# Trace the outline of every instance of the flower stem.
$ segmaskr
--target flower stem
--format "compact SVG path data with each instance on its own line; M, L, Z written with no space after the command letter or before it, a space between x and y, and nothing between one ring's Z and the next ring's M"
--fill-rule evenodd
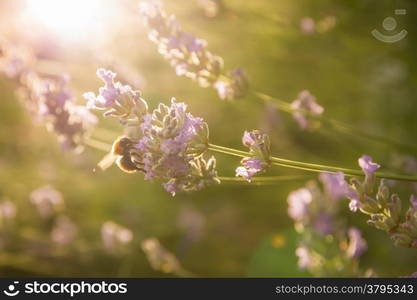
M402 143L379 135L369 133L361 129L340 121L320 115L313 115L308 111L300 109L296 109L292 108L290 104L284 101L265 94L258 92L253 92L257 97L263 101L268 102L274 103L279 110L289 113L298 112L306 115L312 118L316 119L342 133L361 137L366 139L375 141L383 144L396 146L407 151L417 151L417 146L415 145Z
M314 177L307 175L284 175L282 176L261 176L252 178L251 182L248 182L245 178L237 177L219 177L217 178L223 182L238 183L246 184L245 183L253 185L274 185L275 183L282 182L291 181L302 180L311 179Z
M308 163L296 161L275 157L270 157L271 164L284 167L304 170L314 172L323 172L330 173L343 172L347 176L364 176L363 172L360 170L351 169L325 165ZM252 155L248 152L242 151L235 149L212 144L209 144L209 150L234 156L241 157L251 157ZM381 178L397 180L406 181L417 181L417 176L411 176L403 175L391 174L380 172L376 172L375 175L376 177Z

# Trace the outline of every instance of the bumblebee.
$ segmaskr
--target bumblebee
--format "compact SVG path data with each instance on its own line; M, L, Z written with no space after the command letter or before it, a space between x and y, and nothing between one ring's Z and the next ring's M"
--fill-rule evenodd
M137 166L143 163L133 161L132 153L134 149L134 145L133 141L126 137L120 137L113 143L112 150L112 154L117 157L116 162L117 166L123 171L128 173L132 173L140 171L145 173L145 170Z

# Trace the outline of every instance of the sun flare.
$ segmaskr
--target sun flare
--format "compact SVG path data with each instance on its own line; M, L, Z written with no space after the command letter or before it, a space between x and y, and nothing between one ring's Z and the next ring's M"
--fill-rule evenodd
M104 6L105 8L107 1L93 0L26 0L26 3L24 11L24 18L28 20L44 26L49 30L64 38L81 38L91 34L103 25Z

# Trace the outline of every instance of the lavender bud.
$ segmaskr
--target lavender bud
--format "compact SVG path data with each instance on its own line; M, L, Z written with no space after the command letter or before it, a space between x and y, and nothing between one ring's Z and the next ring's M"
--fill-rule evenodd
M371 198L366 195L365 194L364 200L362 204L361 211L367 214L371 214L378 213L380 212L380 208L378 202Z
M385 184L385 180L381 179L380 184L378 190L378 194L377 192L376 198L381 205L383 206L388 202L389 198L389 189Z

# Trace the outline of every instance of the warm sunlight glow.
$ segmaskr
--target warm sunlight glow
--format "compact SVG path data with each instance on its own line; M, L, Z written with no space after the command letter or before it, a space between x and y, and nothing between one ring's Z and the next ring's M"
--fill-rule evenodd
M104 8L109 1L97 0L26 0L26 8L24 14L27 20L33 21L47 27L47 29L59 35L64 38L84 38L88 35L91 35L97 28L102 26L104 22L103 17Z

